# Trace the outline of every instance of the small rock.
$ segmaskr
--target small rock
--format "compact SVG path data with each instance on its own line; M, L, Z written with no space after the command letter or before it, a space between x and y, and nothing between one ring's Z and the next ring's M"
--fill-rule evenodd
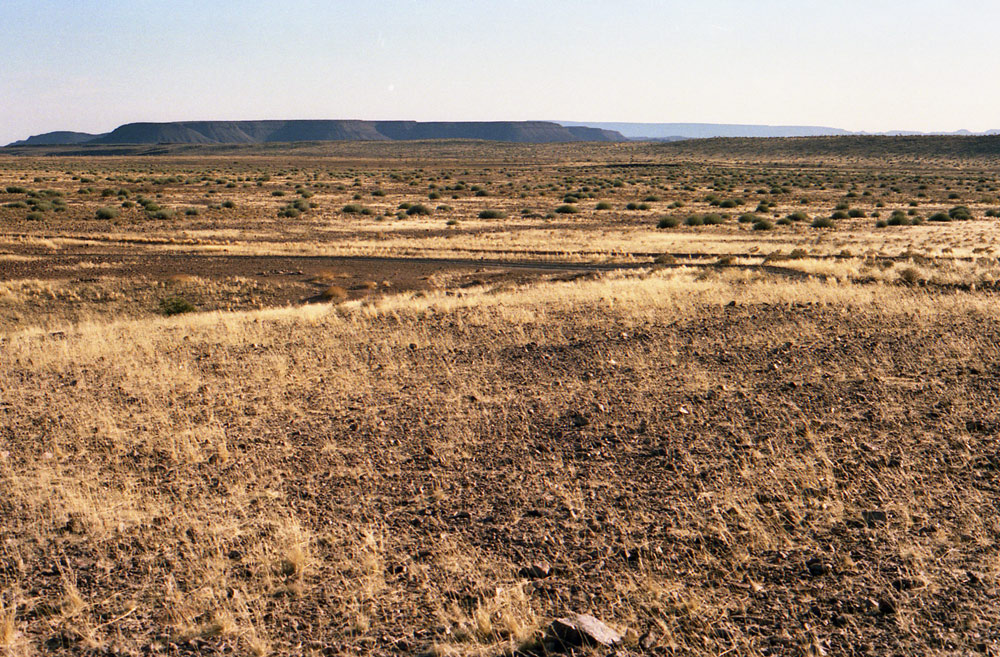
M807 568L811 576L816 577L829 573L830 569L828 564L817 558L812 558L806 564Z
M622 642L622 636L602 622L592 616L584 614L573 614L569 616L557 619L550 626L551 633L565 644L573 646L599 646L612 647Z
M868 510L866 511L862 511L862 518L868 527L872 528L880 525L884 525L887 521L887 513L882 510Z
M573 426L578 427L582 427L586 426L590 424L590 420L585 416L579 413L575 412L569 415L569 419Z
M536 562L531 565L521 569L520 574L524 577L535 579L539 579L547 577L551 574L551 565L543 561L541 562Z
M896 608L895 603L891 599L887 598L880 598L878 601L878 610L881 615L894 615L896 612Z

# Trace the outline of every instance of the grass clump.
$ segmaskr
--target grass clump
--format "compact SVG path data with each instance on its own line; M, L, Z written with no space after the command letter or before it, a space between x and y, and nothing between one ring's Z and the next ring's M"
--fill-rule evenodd
M773 229L774 225L773 223L766 219L761 218L755 222L752 226L753 230L760 231L764 231Z
M810 225L814 228L833 228L835 224L833 219L826 217L817 217Z
M561 214L574 214L579 212L579 210L576 206L565 204L566 205L561 205L555 209L555 212Z
M485 209L478 214L478 218L483 219L501 219L506 217L506 215L503 211L494 209Z
M184 298L175 296L165 298L160 301L160 312L167 316L171 316L195 311L196 307Z
M422 204L418 203L412 205L406 210L406 214L412 216L424 216L432 214L432 210L428 207Z
M95 215L97 219L108 220L113 219L118 216L119 212L118 208L108 207L101 207L96 210Z
M665 216L660 218L656 226L661 229L674 228L680 225L680 221L678 218L670 216Z

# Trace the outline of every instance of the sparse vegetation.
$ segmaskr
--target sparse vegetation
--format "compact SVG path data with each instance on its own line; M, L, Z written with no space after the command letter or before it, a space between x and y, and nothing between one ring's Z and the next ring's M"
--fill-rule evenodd
M22 189L0 201L0 652L27 654L567 654L547 632L554 618L585 610L626 636L616 654L988 654L994 647L995 525L993 372L1000 368L996 294L1000 281L997 171L990 158L800 156L801 140L755 142L759 157L732 155L750 146L705 144L492 144L475 142L304 144L200 160L191 154L108 158L0 157L0 186ZM433 194L459 197L424 221L418 201ZM612 211L630 202L656 205L655 213ZM580 209L569 222L554 210L562 204ZM868 215L854 221L848 201ZM174 208L170 222L149 220Z

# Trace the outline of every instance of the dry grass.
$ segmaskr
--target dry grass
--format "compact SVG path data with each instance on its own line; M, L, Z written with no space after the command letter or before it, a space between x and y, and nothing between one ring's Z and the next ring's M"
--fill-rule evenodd
M625 654L962 654L996 650L997 536L996 374L1000 369L995 222L987 221L874 229L870 217L821 231L797 224L756 232L731 217L721 226L654 228L657 216L715 211L708 194L775 203L766 215L828 214L841 199L884 214L919 197L921 213L948 206L955 189L980 216L997 184L992 172L969 165L868 167L840 161L825 165L656 162L653 151L543 148L534 162L519 148L460 145L417 146L421 163L259 158L0 162L0 182L64 190L68 209L32 225L18 209L2 207L0 338L0 650L12 653L422 654L499 656L520 649L542 651L547 623L570 611L595 614L626 635ZM144 262L184 254L425 254L484 259L482 266L413 274L407 288L374 272L353 275L327 261L254 261L247 277L191 259L153 271ZM92 219L104 183L136 196L162 194L162 206L203 208L198 217L159 221L124 208L116 224ZM502 259L619 261L642 265L628 271L535 273L531 282L509 276ZM425 201L432 183L450 207L427 217L387 218L402 202ZM298 185L319 205L294 222L276 216ZM584 186L597 193L569 218L545 213ZM156 308L164 296L184 296L202 311L165 318ZM336 303L289 304L277 281L294 278L296 300L319 296ZM651 164L648 170L598 159L610 152ZM624 211L624 204L656 193L653 211ZM348 201L376 209L382 217L340 214ZM507 211L507 223L476 220L483 206ZM30 267L69 257L54 278ZM239 199L237 213L210 207L230 195ZM550 563L544 578L525 567ZM600 197L615 208L590 211Z

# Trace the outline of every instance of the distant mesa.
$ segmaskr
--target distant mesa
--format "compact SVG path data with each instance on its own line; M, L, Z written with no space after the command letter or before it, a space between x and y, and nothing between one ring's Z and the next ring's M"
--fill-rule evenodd
M89 142L102 135L97 135L86 133L66 131L58 131L32 136L26 139L13 142L10 146L26 146L73 145L85 143Z
M11 146L53 145L164 144L242 144L313 141L378 141L401 140L466 139L524 143L580 142L585 141L616 142L626 141L625 137L612 130L583 126L562 126L557 123L541 121L443 122L337 120L266 120L262 121L204 121L125 124L108 133L100 135L72 132L54 132L36 136L11 144Z

